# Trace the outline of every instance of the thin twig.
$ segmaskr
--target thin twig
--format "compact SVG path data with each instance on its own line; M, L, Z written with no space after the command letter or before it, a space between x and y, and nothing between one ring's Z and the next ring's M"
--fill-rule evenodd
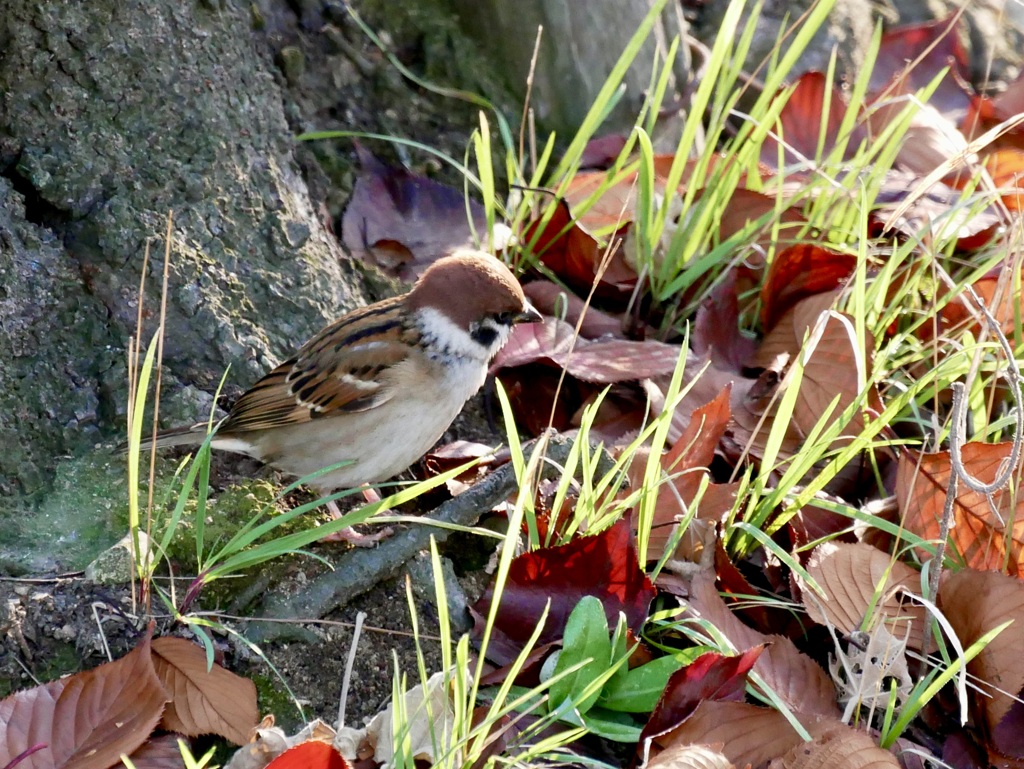
M1007 358L1008 376L1014 402L1015 425L1009 457L1001 466L992 482L987 484L973 477L963 463L962 448L966 440L966 418L965 395L967 388L964 383L957 382L952 384L953 398L950 438L950 450L951 472L940 525L939 538L929 577L929 597L934 601L938 590L946 545L952 527L958 482L962 481L970 490L985 495L997 518L1002 521L992 495L1008 483L1018 464L1024 442L1024 397L1021 392L1021 375L1014 351L998 322L972 287L967 285L965 290L983 314L991 332L995 335ZM972 379L974 374L969 374L968 379Z
M364 612L358 612L356 618L355 625L344 672L339 707L337 726L339 731L345 726L346 706L350 683L356 656L356 651L360 640L363 623L368 615Z

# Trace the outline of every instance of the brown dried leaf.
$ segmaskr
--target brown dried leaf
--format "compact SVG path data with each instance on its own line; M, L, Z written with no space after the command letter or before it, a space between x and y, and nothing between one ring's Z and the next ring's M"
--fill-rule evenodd
M829 622L845 635L859 629L864 618L870 610L873 618L865 629L870 631L881 618L891 634L899 638L908 637L908 645L918 650L923 647L926 617L923 607L912 605L899 588L905 588L913 593L920 593L920 575L908 565L869 545L827 543L815 548L807 567L808 573L827 594L824 599L803 585L803 602L810 618L821 624Z
M150 640L148 634L134 650L120 659L51 683L13 694L0 702L0 766L5 766L29 748L42 743L47 746L17 763L19 769L106 769L118 763L121 754L131 754L143 744L156 726L168 696L154 671L150 651Z
M603 384L641 380L645 378L670 375L674 370L683 351L680 346L653 341L635 341L619 339L588 340L578 337L573 345L574 330L569 324L554 318L545 318L543 323L523 324L516 327L509 342L497 356L491 366L492 372L537 361L544 361L565 369L567 373L584 382Z
M621 319L591 307L586 306L584 300L551 281L545 280L535 280L523 286L524 292L535 308L544 315L555 317L563 317L566 322L574 328L582 315L583 320L580 326L580 336L586 339L595 339L608 336L620 338L624 338Z
M342 217L342 240L349 252L408 282L412 281L437 259L460 248L477 247L476 234L486 239L487 228L486 215L482 206L473 200L468 203L473 225L467 219L467 204L463 191L440 183L402 168L391 167L383 163L357 142L355 146L363 171L356 181L351 200ZM504 235L496 230L496 250L504 247Z
M868 734L848 728L837 728L827 732L810 742L805 742L793 747L783 756L769 763L769 769L819 769L824 766L830 769L883 769L887 767L900 767L900 764L892 753L879 747Z
M696 709L691 717L671 733L657 739L667 750L676 746L722 744L722 753L736 766L764 766L772 760L805 743L780 711L739 702L717 701L703 701ZM795 714L800 723L813 735L826 733L830 729L847 728L836 719L829 716L799 713Z
M842 413L860 398L862 385L868 381L872 367L873 349L861 350L857 343L853 316L829 309L839 294L837 290L804 298L789 310L766 337L756 360L762 365L782 354L794 354L802 349L804 368L798 396L793 411L790 430L801 443L831 406L829 421L836 422ZM831 445L831 450L838 451L846 446L865 430L867 413L881 413L882 405L876 388L872 384L867 392L867 408L853 414ZM861 473L861 463L855 460L844 469L837 483L856 483ZM762 431L754 436L754 445L759 447L766 439L774 419L767 419ZM879 457L889 453L879 449ZM833 408L832 403L838 394L839 398Z
M767 643L768 647L758 660L753 669L788 707L796 711L833 716L838 714L836 689L828 674L813 660L799 651L790 639L780 636L763 634L746 626L730 611L716 590L713 574L702 573L695 576L691 584L690 610L710 622L723 633L736 648L745 649Z
M994 572L968 569L959 573L949 575L939 589L939 605L965 648L985 633L1009 620L1014 620L983 651L968 664L969 673L981 680L982 695L975 702L988 726L991 743L1004 755L1024 759L1024 707L1013 697L1020 697L1024 686L1024 608L1024 584L1018 579Z
M184 769L185 765L178 742L181 737L173 734L158 737L148 740L128 757L136 769Z
M652 759L646 765L647 769L735 769L735 765L719 750L723 746L688 745L674 747L663 751Z
M201 646L176 636L155 639L152 644L154 669L172 698L164 713L162 721L163 728L190 736L216 734L238 745L248 742L250 733L259 721L255 684L215 664L208 671L206 655Z
M1024 576L1024 498L1018 499L1012 488L1001 489L992 495L992 505L986 496L966 488L960 484L953 508L953 525L950 531L950 540L968 566L981 570L1004 570L1019 577ZM927 540L937 540L951 473L950 452L916 454L908 450L900 455L897 474L896 493L903 522L907 529ZM974 477L985 483L991 482L1010 453L1011 443L988 444L971 442L963 445L962 456L965 467Z

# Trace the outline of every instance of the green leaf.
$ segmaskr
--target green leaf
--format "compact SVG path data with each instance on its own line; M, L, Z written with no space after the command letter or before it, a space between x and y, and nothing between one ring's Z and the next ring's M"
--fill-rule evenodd
M593 707L587 714L581 717L582 723L591 732L603 738L617 742L630 743L637 743L640 738L642 729L632 717L627 714L604 709L600 707Z
M673 656L665 656L631 670L622 678L614 677L602 691L598 701L600 706L608 710L634 713L648 713L653 710L662 694L670 675L686 664Z
M600 689L584 694L585 690L610 667L612 648L607 621L602 603L595 596L585 596L574 608L567 622L562 649L554 669L555 676L576 667L575 671L569 673L553 683L550 690L552 710L558 709L563 701L570 698L576 703L576 707L581 714L586 713L598 698Z

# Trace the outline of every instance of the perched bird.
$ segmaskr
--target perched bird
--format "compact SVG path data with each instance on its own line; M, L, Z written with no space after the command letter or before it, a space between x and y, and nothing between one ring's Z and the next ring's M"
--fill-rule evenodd
M490 360L508 339L515 323L540 321L541 315L530 305L515 277L501 261L482 252L462 251L433 263L408 293L351 312L321 330L292 357L277 367L241 396L218 427L211 447L246 454L299 478L344 461L352 463L317 476L310 484L323 493L387 480L416 462L440 437L484 382ZM197 444L205 439L207 427L205 423L160 433L155 440L157 447ZM341 537L355 542L361 536L346 532ZM331 513L340 515L332 502Z

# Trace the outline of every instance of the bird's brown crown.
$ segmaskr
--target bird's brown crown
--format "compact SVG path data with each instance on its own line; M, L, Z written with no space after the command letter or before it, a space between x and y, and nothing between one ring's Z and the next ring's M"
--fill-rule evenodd
M486 317L507 313L521 313L527 304L521 286L509 269L498 259L482 251L463 250L438 260L425 271L408 296L407 305L412 309L431 307L444 313L454 322L464 329Z

